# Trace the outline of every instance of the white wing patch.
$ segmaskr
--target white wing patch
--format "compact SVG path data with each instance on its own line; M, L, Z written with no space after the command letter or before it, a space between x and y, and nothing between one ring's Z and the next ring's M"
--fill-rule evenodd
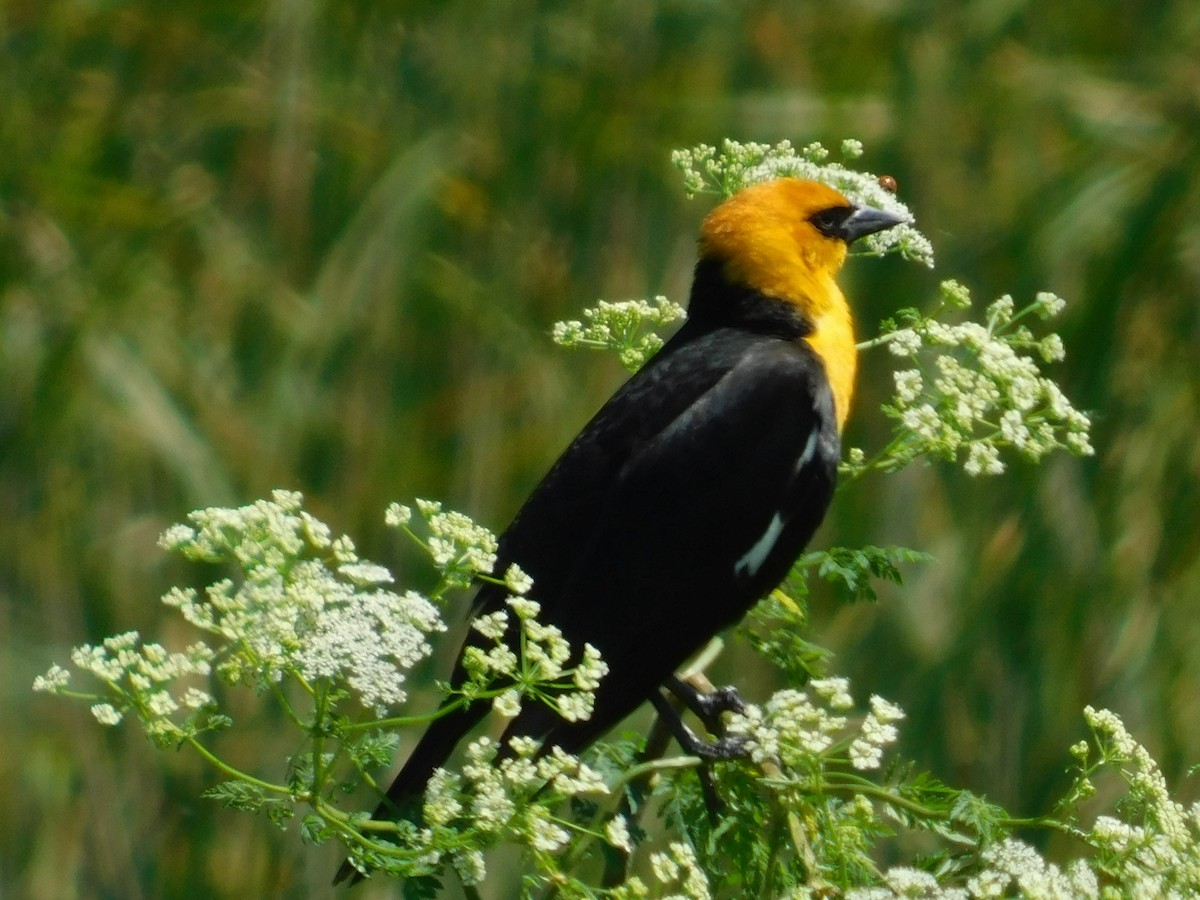
M734 567L735 575L753 577L758 573L775 544L784 527L785 523L780 513L776 511L761 537L752 545L750 549L737 560ZM812 461L816 452L819 434L817 429L813 429L810 433L804 448L794 465L793 474L798 474Z
M804 449L797 460L793 471L798 474L814 457L816 449L818 437L818 432L815 428L810 433Z
M779 512L775 513L763 534L746 553L739 558L734 567L735 574L752 577L756 575L773 547L784 527L784 522Z

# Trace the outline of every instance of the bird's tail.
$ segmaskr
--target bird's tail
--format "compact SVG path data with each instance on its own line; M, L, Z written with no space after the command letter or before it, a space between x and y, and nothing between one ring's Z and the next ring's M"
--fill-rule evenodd
M373 819L384 820L420 816L419 802L428 781L435 769L444 764L462 737L476 725L490 709L490 704L476 703L436 719L428 728L389 788L385 798L379 804L372 815ZM347 859L339 869L333 881L335 885L349 879L352 886L365 877Z

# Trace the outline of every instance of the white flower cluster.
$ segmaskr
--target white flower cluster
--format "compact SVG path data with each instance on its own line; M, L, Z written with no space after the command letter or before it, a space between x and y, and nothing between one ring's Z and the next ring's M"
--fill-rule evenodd
M270 499L237 509L206 509L189 514L194 527L176 526L163 535L161 545L193 558L238 562L245 575L237 582L226 578L209 586L202 597L190 589L172 589L162 600L177 609L193 624L228 640L231 650L218 669L230 682L278 681L289 673L310 681L322 678L341 681L357 692L363 703L381 713L405 701L405 672L431 652L426 635L446 629L435 607L417 592L396 593L383 586L394 580L386 568L359 559L348 537L333 539L328 528L301 509L302 497L297 492L275 491Z
M884 886L854 889L846 893L847 900L900 900L904 898L920 898L924 900L990 900L994 898L1019 897L1025 900L1099 900L1102 896L1096 875L1083 859L1074 861L1065 870L1046 860L1032 846L1013 838L1007 838L991 846L980 855L985 867L968 880L965 887L941 885L929 872L902 866L894 867L883 873ZM1143 894L1135 891L1131 894L1120 893L1111 896L1165 896L1160 894Z
M188 732L187 719L212 706L214 701L210 694L194 686L182 686L174 683L191 676L208 677L215 651L200 641L179 652L171 652L158 643L143 643L137 631L131 631L105 639L100 645L82 645L73 649L71 656L74 665L108 685L110 689L105 701L92 704L91 711L99 723L110 726L118 725L127 711L135 711L150 736L162 743L174 741ZM67 693L70 675L66 669L56 665L34 681L34 690L55 693Z
M443 510L441 502L418 499L416 505L430 533L430 537L423 541L417 538L427 549L435 565L442 573L447 586L464 588L470 586L479 575L491 574L496 564L497 539L490 530L477 524L468 516L460 512ZM406 528L411 518L411 509L394 503L384 518L388 524Z
M876 175L847 168L836 162L828 162L829 151L819 143L811 143L797 151L788 140L777 144L743 143L727 140L718 148L702 144L690 149L673 151L672 161L683 174L685 191L691 196L700 193L714 193L725 199L744 187L782 177L793 177L821 182L839 191L852 202L885 210L904 217L908 222L867 237L862 241L871 255L898 252L905 258L933 268L933 250L931 242L911 224L913 218L907 206L890 191ZM850 138L842 143L842 155L849 159L860 157L863 151L861 142Z
M632 853L634 849L633 840L629 830L628 823L624 816L619 814L613 816L606 825L605 832L605 840L612 847L627 853Z
M539 757L539 743L527 737L510 740L507 754L501 754L499 745L489 737L480 737L467 746L467 760L460 774L437 768L428 784L423 805L424 821L429 827L420 837L431 848L428 863L437 865L443 852L435 848L443 835L451 845L462 843L457 828L468 826L482 837L515 841L538 854L553 854L566 847L578 826L552 815L551 809L565 799L609 795L609 789L597 772L557 747ZM477 883L484 875L483 856L473 856L465 863ZM464 862L451 859L461 873ZM621 833L618 825L613 840Z
M663 296L656 296L653 301L635 300L614 302L601 300L596 307L585 309L583 314L586 321L561 321L554 325L552 335L554 342L566 348L583 348L613 350L617 352L623 366L630 371L635 371L662 346L664 340L655 333L644 329L662 328L683 320L686 314L684 309Z
M870 699L870 711L863 721L859 736L852 741L849 748L849 756L853 767L860 770L880 769L882 761L883 749L898 740L898 731L894 723L905 719L905 713L897 706L874 694Z
M1129 796L1116 807L1126 818L1109 815L1097 816L1090 831L1077 833L1096 852L1093 859L1076 859L1062 866L1045 859L1034 847L1009 836L981 852L982 868L966 880L965 886L943 885L930 873L906 867L894 867L883 874L883 885L848 891L846 900L896 900L900 898L928 898L932 900L987 900L1014 896L1034 900L1094 900L1123 897L1182 898L1200 896L1200 802L1188 808L1171 798L1160 769L1147 750L1130 735L1120 718L1112 712L1086 707L1084 719L1092 729L1100 759L1084 770L1075 797L1086 797L1095 792L1088 778L1105 769L1116 769L1128 785ZM1085 741L1072 747L1071 752L1083 765L1091 752ZM1099 872L1110 886L1102 888Z
M984 869L969 879L965 887L941 885L932 873L904 866L893 867L882 874L884 885L867 888L857 888L846 892L846 900L991 900L995 898L1018 897L1028 900L1098 900L1101 896L1097 877L1084 861L1078 859L1065 870L1046 860L1033 848L1018 839L1008 838L990 847L981 854ZM1160 896L1135 894L1113 894L1113 896Z
M1065 871L1057 865L1044 859L1034 848L1017 839L1009 838L983 851L983 860L987 867L967 883L971 898L997 898L1009 896L1014 887L1021 896L1036 900L1056 900L1060 898L1097 898L1101 896L1097 878L1084 860L1077 860L1068 865ZM1132 896L1143 896L1136 892Z
M624 883L619 896L658 896L667 900L709 900L713 894L708 885L708 880L692 847L684 841L672 841L665 851L650 853L650 868L660 888L652 894L641 878L634 877Z
M1129 788L1129 802L1117 807L1138 821L1124 821L1112 816L1098 816L1087 838L1098 850L1106 870L1119 872L1123 884L1128 886L1130 896L1200 896L1200 801L1188 808L1171 798L1164 776L1149 751L1130 735L1119 717L1111 711L1089 707L1084 710L1085 720L1094 732L1104 762L1118 769Z
M1042 375L1035 354L1044 362L1060 361L1064 354L1062 341L1055 333L1039 340L1018 320L1032 313L1048 318L1062 309L1062 300L1045 292L1018 313L1010 296L1001 297L987 309L987 324L972 322L950 325L913 314L871 343L886 343L893 355L913 359L916 367L894 372L895 394L885 413L898 422L900 440L886 467L898 468L921 454L962 461L970 475L996 475L1005 470L999 449L1009 447L1033 462L1062 447L1077 455L1092 455L1089 416L1075 409L1056 383ZM963 307L971 303L965 287L951 280L942 284L943 307ZM932 364L918 358L923 347L933 352Z
M805 690L786 689L776 692L763 707L750 706L742 713L731 715L728 726L730 734L743 736L754 762L777 761L787 767L806 772L827 759L832 748L848 743L849 762L855 769L866 770L880 768L884 748L897 740L898 732L894 724L904 718L904 712L878 695L871 698L869 712L855 731L851 732L846 712L854 706L845 677L813 680Z
M571 667L572 650L559 628L537 622L540 605L531 599L513 595L506 600L509 610L499 610L476 617L472 624L473 630L492 643L490 647L471 645L464 650L462 663L470 678L468 692L477 693L498 679L513 682L513 687L494 697L493 706L497 713L510 718L520 714L522 696L530 696L553 705L562 717L573 722L589 719L594 707L594 693L609 670L595 646L586 643L578 662ZM527 587L528 576L520 577L518 587ZM514 642L520 651L513 651Z

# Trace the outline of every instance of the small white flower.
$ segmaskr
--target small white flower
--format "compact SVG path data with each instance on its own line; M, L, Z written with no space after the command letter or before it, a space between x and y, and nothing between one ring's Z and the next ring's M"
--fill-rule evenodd
M629 853L633 853L633 846L626 819L620 815L615 815L607 824L605 829L606 841L611 846Z
M427 784L423 807L424 818L429 825L444 826L449 824L462 813L462 805L457 795L461 788L461 777L441 768L436 768L431 776Z
M564 758L563 770L552 778L553 787L559 793L565 796L574 796L592 794L606 795L610 790L598 772L568 754L562 754ZM554 748L555 753L563 753L559 748Z
M972 444L968 453L968 457L964 465L964 470L974 477L982 474L991 475L997 475L1003 473L1005 467L995 446L988 441L980 441Z
M454 855L451 860L453 867L464 885L470 886L480 884L486 876L486 867L483 852L478 850L472 850L465 853Z
M536 817L530 823L530 845L536 850L543 852L555 852L564 846L570 838L570 834L563 828L541 817Z
M1005 324L1011 320L1015 309L1014 301L1011 295L1005 294L989 305L988 310L989 318L994 320L998 324Z
M538 742L533 738L526 736L518 736L510 739L509 746L516 755L521 758L530 758L537 753L539 746Z
M196 538L196 531L185 524L175 524L165 530L159 538L158 543L161 548L170 552L178 551L191 544Z
M514 689L508 689L494 698L493 703L493 710L502 717L507 718L514 718L521 712L521 697L518 691Z
M923 440L929 442L933 442L940 439L942 435L942 423L937 411L932 405L926 403L921 405L904 410L900 420L903 427L912 432Z
M485 657L488 669L500 676L510 676L516 674L519 664L519 660L516 654L508 647L504 645L499 645L488 651Z
M171 695L165 691L159 691L149 695L146 699L147 707L152 716L165 717L171 715L179 709L179 706Z
M666 885L673 882L678 878L680 871L678 863L667 853L657 852L651 854L650 861L653 874L660 883Z
M532 578L520 568L517 564L513 563L506 570L504 578L506 586L513 594L520 595L525 595L531 588L533 584Z
M1099 734L1108 737L1119 754L1125 759L1132 759L1136 754L1138 744L1128 732L1122 720L1116 714L1109 710L1097 710L1089 705L1084 708L1084 718L1088 725Z
M214 703L214 698L206 692L192 687L185 692L182 702L185 707L195 710L205 707Z
M541 607L537 602L526 598L518 597L513 596L507 599L506 603L520 619L527 621L531 620L535 620L540 613Z
M916 369L897 371L893 373L897 399L900 404L906 406L914 402L921 394L924 388L921 373Z
M1088 433L1080 431L1071 431L1066 435L1065 440L1066 445L1071 452L1080 456L1089 456L1094 455L1094 449L1090 442Z
M508 623L508 615L503 609L494 612L478 616L472 621L472 628L485 637L494 640L501 640L507 631Z
M536 765L531 759L525 757L505 758L500 764L501 774L507 784L516 791L531 789L541 784Z
M852 766L858 770L870 770L879 768L882 761L882 748L862 738L857 738L850 744L849 755Z
M908 867L898 866L888 870L885 875L885 881L889 888L901 897L920 897L925 896L938 889L937 879L930 873Z
M595 691L599 686L601 679L609 672L609 667L602 659L598 650L589 643L585 645L583 658L575 670L573 678L575 685L582 691Z
M70 680L70 671L56 664L50 667L46 674L35 678L33 685L33 691L54 693L66 687Z
M355 546L352 540L347 535L341 535L331 543L331 549L334 557L337 562L344 565L351 564L358 562L358 558Z
M942 300L948 306L952 308L964 309L970 307L971 302L969 289L956 280L951 279L942 282L939 286Z
M1057 362L1065 359L1065 347L1061 337L1057 334L1051 334L1041 340L1038 346L1039 351L1042 357L1045 362Z
M1000 417L1000 429L1002 437L1018 450L1025 448L1029 442L1031 435L1020 412L1009 409Z
M557 699L557 706L559 714L569 722L585 721L590 718L594 707L595 697L591 691L560 694Z
M301 512L301 519L305 535L309 543L317 549L324 549L330 546L332 539L331 531L327 525L306 512Z
M680 841L670 843L667 852L652 853L650 859L651 869L657 880L664 886L678 884L682 892L669 896L687 898L687 900L709 900L711 893L705 876L690 844Z
M917 332L910 328L905 328L891 333L887 345L890 352L897 356L911 356L916 354L922 346L922 338Z
M849 692L849 679L842 677L832 677L824 679L815 679L810 682L811 688L820 696L826 700L831 708L837 710L846 710L852 708L854 704L853 698Z
M880 721L886 723L900 721L906 717L905 712L898 706L877 695L872 695L869 701L872 714Z
M1041 318L1046 319L1056 316L1065 308L1066 302L1065 300L1050 292L1040 292L1035 296L1036 310Z
M114 726L120 723L122 719L122 713L108 703L95 704L91 708L91 712L100 724L108 726Z
M393 502L387 508L385 512L385 524L392 527L402 527L406 525L411 521L412 515L412 510L408 506Z

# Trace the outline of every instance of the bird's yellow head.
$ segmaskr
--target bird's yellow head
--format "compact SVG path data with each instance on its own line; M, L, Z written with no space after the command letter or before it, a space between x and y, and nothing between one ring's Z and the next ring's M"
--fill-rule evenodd
M824 184L785 177L746 188L714 209L705 219L700 234L700 257L721 262L726 280L749 287L768 298L793 305L812 329L804 338L822 360L834 395L839 428L843 425L850 407L856 366L855 337L849 308L834 279L845 261L848 245L858 238L893 226L905 220L888 212L854 204L836 190Z

